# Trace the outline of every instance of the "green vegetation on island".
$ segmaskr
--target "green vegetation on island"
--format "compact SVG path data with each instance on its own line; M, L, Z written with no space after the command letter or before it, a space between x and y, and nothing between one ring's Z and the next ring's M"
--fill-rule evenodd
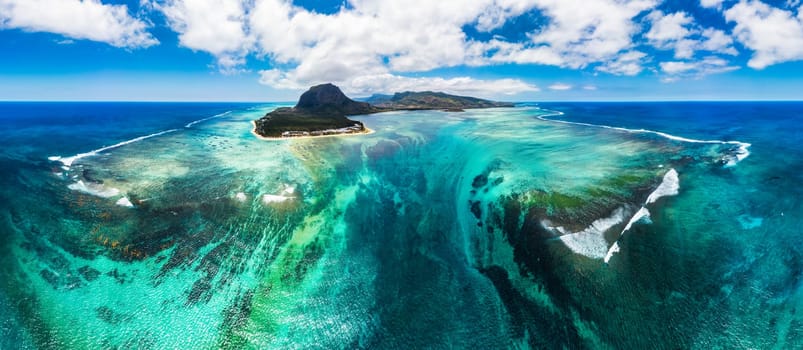
M279 108L254 121L254 132L261 137L289 137L355 134L368 132L362 122L349 119L348 116L399 110L434 110L457 111L474 108L513 107L513 103L497 102L471 97L450 95L442 92L405 92L392 95L374 95L365 102L354 101L348 97L336 86L330 83L313 86L301 96L295 107Z
M394 95L374 95L365 100L378 108L397 110L425 110L440 109L448 111L461 111L466 109L505 107L513 107L514 103L490 101L473 97L451 95L441 92L434 92L430 91L420 92L408 92L395 93Z
M352 120L345 116L350 115L356 115L373 113L382 111L368 103L354 101L343 94L339 88L332 84L323 84L312 87L301 96L295 107L289 108L279 108L269 113L254 122L254 133L264 137L281 137L320 136L336 134L362 133L366 130L361 122Z

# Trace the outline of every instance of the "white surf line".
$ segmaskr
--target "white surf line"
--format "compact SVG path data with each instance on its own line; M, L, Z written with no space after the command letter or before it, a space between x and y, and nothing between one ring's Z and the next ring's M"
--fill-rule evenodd
M606 254L608 250L608 244L603 235L607 231L624 220L624 208L620 207L613 211L609 217L600 218L591 223L592 224L581 231L560 235L558 238L571 250L576 253L595 259L602 259ZM562 233L566 233L565 229L561 227L549 227Z
M74 161L87 157L94 156L102 152L117 148L126 145L147 139L178 131L180 129L172 129L148 135L142 136L115 144L110 146L106 146L98 149L68 157L54 156L48 157L48 160L61 162L64 166L68 168L72 165Z
M48 160L61 162L66 168L63 170L68 170L75 161L87 157L94 156L100 153L126 145L154 137L160 136L166 134L175 132L181 129L171 129L143 136L138 137L94 150L88 152L77 154L71 157L53 156L48 157ZM185 128L189 128L199 123L215 118L225 116L233 111L228 111L216 115L191 122L185 125Z
M677 136L662 132L645 129L629 129L625 128L579 122L574 122L561 120L549 119L546 117L566 115L562 112L537 108L550 113L536 117L544 121L568 124L594 127L610 129L632 133L650 133L658 135L671 140L693 143L718 144L729 144L738 145L739 149L735 155L735 159L731 159L725 166L733 166L750 155L749 148L752 144L738 141L706 140L699 140ZM617 242L631 227L636 222L645 217L649 217L650 214L645 205L655 202L660 197L676 195L679 189L679 182L678 175L675 169L670 169L664 176L662 183L648 197L644 204L628 222L615 243L609 248L607 253L604 258L604 262L607 264L613 255L621 250Z
M659 198L667 196L673 196L679 194L679 180L677 171L674 169L670 169L664 176L661 183L648 197L642 206L633 216L622 231L614 244L609 248L607 253L604 258L604 262L607 264L613 255L621 250L617 242L625 233L631 229L632 225L640 220L644 217L649 217L650 213L646 206L647 205L656 202Z
M649 133L661 136L665 138L677 141L692 143L717 144L730 144L738 146L738 150L735 155L735 158L728 161L725 166L733 166L751 154L748 149L751 145L750 143L735 141L711 140L701 140L672 135L664 132L645 129L632 129L579 122L574 122L562 120L550 119L546 117L564 115L564 112L541 109L543 111L553 112L545 115L537 116L538 119L551 122L586 126L610 129L632 133Z
M231 113L233 111L228 111L213 116L194 121L191 122L185 125L185 128L190 128L199 123L212 119L220 117L222 117Z

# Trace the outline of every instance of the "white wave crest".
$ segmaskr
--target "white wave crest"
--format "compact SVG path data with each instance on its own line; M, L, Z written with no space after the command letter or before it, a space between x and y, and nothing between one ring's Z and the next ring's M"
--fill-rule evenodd
M122 206L124 207L133 208L134 206L132 202L126 197L122 197L116 201L116 205Z
M650 218L650 213L646 206L656 201L661 197L677 195L679 191L679 178L676 169L670 169L665 173L661 183L648 197L644 204L632 215L614 243L609 247L605 238L604 233L625 220L625 208L619 208L607 217L595 220L590 226L579 232L563 234L567 232L561 227L551 227L548 223L544 223L544 227L548 227L562 234L559 238L564 244L575 253L595 259L604 259L604 263L608 263L612 256L620 251L618 241L626 232L630 230L633 224L645 218Z
M650 214L647 208L641 207L636 213L628 222L624 229L622 231L619 236L620 237L631 228L634 223L640 220L645 217L649 217ZM617 239L608 250L604 258L604 262L608 263L614 253L618 253L620 250Z
M613 255L613 254L621 252L620 251L620 247L618 244L618 240L611 245L611 246L606 254L604 258L604 262L607 264Z
M751 145L750 143L735 141L711 140L701 140L688 138L669 134L664 132L645 129L630 129L626 128L595 124L552 119L546 117L564 115L564 113L559 111L549 111L553 113L538 116L537 118L541 120L552 122L601 128L616 130L631 133L648 133L658 135L662 137L676 141L691 143L714 144L734 145L738 147L732 157L726 162L725 166L728 167L734 166L739 162L748 157L750 153L748 149Z
M597 219L590 226L579 232L562 235L558 237L565 245L575 253L580 254L595 259L600 259L605 257L608 250L608 243L604 237L604 233L616 225L621 223L625 217L623 208L618 208L608 217Z
M98 149L83 153L77 154L73 156L69 157L53 156L48 157L49 160L61 162L65 167L71 167L75 160L97 155L102 152L117 148L126 145L147 139L154 137L159 136L177 131L179 129L172 129L148 135L142 136L115 144L110 146L106 146Z
M637 212L628 222L622 232L623 233L627 231L631 228L633 224L646 217L649 218L650 214L649 210L647 208L643 207L637 211Z
M211 119L221 117L229 114L232 111L229 111L222 113L205 118L199 120L193 121L185 125L185 128L190 128L199 123L210 120Z
M263 203L267 204L278 203L284 202L296 198L293 194L295 193L295 188L289 185L284 184L284 188L279 195L267 194L263 195L262 199Z
M666 196L670 196L677 195L679 190L679 179L677 171L674 169L670 169L664 176L662 181L660 185L649 195L646 201L646 204L653 203L662 197Z
M120 194L119 190L115 188L106 188L103 184L87 183L80 180L75 183L68 185L68 188L72 190L77 191L104 198L108 198L116 196Z
M171 129L143 136L124 141L87 152L68 157L58 156L51 156L47 158L48 160L61 162L65 166L69 168L76 160L87 157L94 156L102 152L117 148L126 145L137 142L154 137L178 131L180 129ZM185 125L185 128L189 128L199 123L215 118L221 117L230 114L232 111L228 111L216 115L191 122Z
M656 202L659 198L667 196L673 196L679 194L679 179L677 171L674 169L670 169L664 176L660 185L650 194L642 207L634 214L620 234L616 241L608 250L604 258L604 262L608 263L612 256L620 251L620 246L618 245L618 241L626 232L630 230L633 224L645 217L649 217L651 215L645 205Z

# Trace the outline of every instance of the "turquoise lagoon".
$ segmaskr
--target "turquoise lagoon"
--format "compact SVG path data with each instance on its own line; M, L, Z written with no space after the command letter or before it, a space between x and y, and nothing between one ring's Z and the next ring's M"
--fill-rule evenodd
M376 133L356 136L264 141L252 136L249 123L279 104L66 104L3 103L3 175L0 196L0 348L148 349L187 348L789 348L802 347L803 319L795 312L801 301L801 169L801 103L720 103L544 104L453 113L434 111L394 112L358 117Z

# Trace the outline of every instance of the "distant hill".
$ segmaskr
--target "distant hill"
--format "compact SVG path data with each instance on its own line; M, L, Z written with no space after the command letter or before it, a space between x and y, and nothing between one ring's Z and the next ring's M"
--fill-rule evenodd
M426 110L433 109L456 110L479 108L508 107L513 107L515 104L504 102L498 102L472 97L452 95L441 92L423 91L425 92L403 92L392 95L373 95L365 101L381 109L402 110Z
M394 95L382 94L374 94L368 97L356 98L356 100L369 103L373 105L389 101L393 98Z

